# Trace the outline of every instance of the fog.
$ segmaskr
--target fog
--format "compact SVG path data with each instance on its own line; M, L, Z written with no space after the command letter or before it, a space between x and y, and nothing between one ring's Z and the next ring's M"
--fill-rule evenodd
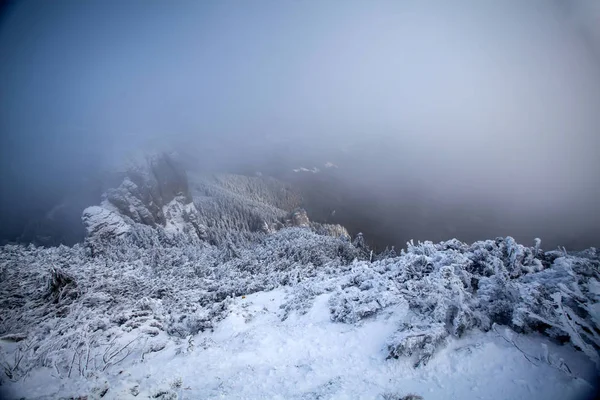
M467 1L445 2L391 1L276 1L174 2L140 1L114 2L61 0L56 2L30 1L6 5L0 18L1 235L13 240L30 219L47 212L68 195L100 199L96 176L134 152L176 149L202 169L229 171L257 171L300 182L306 190L339 190L336 202L325 194L323 210L338 207L337 221L377 237L377 244L401 244L410 238L440 240L455 237L468 241L508 234L526 242L540 236L547 247L560 244L574 248L600 245L600 8L596 1ZM301 166L323 170L327 161L340 167L328 170L326 181L300 179L289 171Z

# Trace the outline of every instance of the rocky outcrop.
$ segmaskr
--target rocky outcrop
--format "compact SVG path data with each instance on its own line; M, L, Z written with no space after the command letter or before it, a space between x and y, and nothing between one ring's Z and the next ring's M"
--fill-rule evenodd
M273 233L285 227L300 227L309 229L321 235L331 236L333 237L350 239L350 234L343 226L336 224L324 224L312 221L310 221L307 211L302 208L298 208L289 213L288 216L282 221L277 221L270 223L263 221L262 228L261 230L266 233Z
M335 237L340 238L345 238L349 240L351 236L347 229L343 226L338 224L323 224L312 222L310 227L317 233L323 235Z
M152 193L153 186L146 184L139 186L127 177L119 187L114 189L109 189L106 194L106 198L109 203L118 210L119 213L137 223L153 226L164 223L164 216L162 212L162 208L159 204L155 203Z
M164 228L166 233L175 234L195 234L201 240L205 230L197 221L197 211L192 201L192 197L189 191L187 175L170 154L161 154L147 157L144 163L129 168L124 179L118 187L107 190L101 205L86 208L83 213L82 219L88 238L112 238L121 236L130 230L132 224L139 224Z
M335 237L344 237L349 239L350 235L346 228L338 224L324 224L312 221L310 221L307 211L301 208L293 211L290 216L286 221L286 226L303 227L309 228L318 234Z
M297 209L292 212L288 221L286 221L286 225L290 226L301 227L310 227L310 221L307 214L306 210L302 209Z
M187 199L183 196L176 196L169 204L164 207L164 213L166 220L165 231L169 234L174 235L183 234L189 236L191 235L196 237L201 240L207 240L207 227L200 222L199 214L193 202L187 202Z
M92 237L102 239L110 239L122 236L130 230L130 226L119 214L99 206L93 206L85 209L82 216L82 220L88 237Z
M118 188L108 190L106 194L106 200L119 211L119 213L135 222L151 226L165 225L166 221L163 210L175 197L182 197L189 204L192 200L188 186L186 173L174 160L170 155L164 154L157 156L149 157L146 165L130 169L126 177Z

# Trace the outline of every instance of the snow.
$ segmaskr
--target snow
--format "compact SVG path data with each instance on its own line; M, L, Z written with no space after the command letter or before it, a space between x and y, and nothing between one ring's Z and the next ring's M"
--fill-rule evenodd
M165 350L147 355L144 361L133 361L119 367L120 371L77 386L64 384L59 380L50 376L51 370L38 371L12 387L13 393L32 398L44 394L50 398L79 395L86 390L108 388L105 399L145 398L161 392L170 393L180 399L219 399L223 398L248 399L309 399L324 398L347 399L375 399L386 394L406 395L413 392L428 400L445 399L576 399L591 395L594 367L583 354L565 346L559 346L540 336L523 336L502 328L487 333L475 332L453 341L425 366L414 370L409 360L386 360L385 344L403 313L392 312L353 326L332 322L329 316L329 294L318 295L309 311L301 315L294 313L282 322L280 315L286 296L286 288L236 298L231 304L228 315L213 331L195 335L191 350L177 355L175 342L170 341ZM501 337L498 333L518 343L521 350L536 356L543 354L546 348L550 357L563 358L582 378L575 378L545 363L532 363L514 346Z
M92 398L274 398L297 399L334 398L399 399L412 392L426 399L580 398L592 391L600 342L598 335L599 255L596 249L578 253L548 252L519 245L510 237L467 244L460 241L409 243L406 250L372 255L361 241L318 234L306 228L284 228L271 234L257 234L254 239L238 240L232 235L221 248L202 241L189 241L187 234L169 238L162 229L133 224L125 236L69 247L46 248L10 245L0 247L0 365L3 369L2 388L15 398L50 398L88 396ZM191 209L176 201L168 219L180 223Z
M166 221L165 228L165 232L172 235L179 234L185 231L187 222L186 220L186 216L194 215L198 212L193 202L186 203L180 198L176 197L163 207L163 211Z
M87 232L87 236L96 236L105 237L109 236L116 237L123 235L130 230L130 227L120 215L103 207L97 206L92 206L84 209L82 216L82 220Z

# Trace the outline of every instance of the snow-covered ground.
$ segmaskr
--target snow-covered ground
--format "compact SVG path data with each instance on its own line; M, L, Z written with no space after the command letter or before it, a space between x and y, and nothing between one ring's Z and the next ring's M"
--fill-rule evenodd
M559 346L544 337L535 335L518 335L507 328L498 326L486 333L474 331L459 339L453 339L426 365L414 369L409 359L387 359L386 343L407 311L400 306L390 308L374 317L353 325L330 321L329 292L316 297L311 308L302 315L293 312L282 321L282 307L290 290L280 288L275 290L237 297L230 303L228 316L217 325L212 332L203 332L187 340L172 339L160 333L167 346L161 351L131 358L109 373L101 373L88 380L68 381L57 379L50 368L37 370L29 376L9 386L8 396L34 398L53 398L87 395L92 398L119 399L159 398L168 399L395 399L411 393L419 395L428 400L446 399L587 399L592 394L595 372L593 363L582 353L574 350L571 345ZM570 369L571 373L558 368L560 358Z

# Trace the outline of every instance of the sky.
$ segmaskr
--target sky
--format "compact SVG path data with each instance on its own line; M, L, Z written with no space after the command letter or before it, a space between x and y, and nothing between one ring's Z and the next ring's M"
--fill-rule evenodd
M600 225L600 4L594 1L343 1L137 1L117 2L60 0L53 2L31 0L11 3L0 14L0 203L5 235L15 234L30 216L45 212L70 193L80 191L98 170L119 164L127 154L173 148L198 158L205 167L224 170L244 164L269 169L268 160L281 157L309 165L333 161L344 167L339 178L363 194L364 204L395 204L415 197L434 210L494 209L496 219L515 222L500 230L481 227L476 233L550 236L587 245L600 242L593 236Z

